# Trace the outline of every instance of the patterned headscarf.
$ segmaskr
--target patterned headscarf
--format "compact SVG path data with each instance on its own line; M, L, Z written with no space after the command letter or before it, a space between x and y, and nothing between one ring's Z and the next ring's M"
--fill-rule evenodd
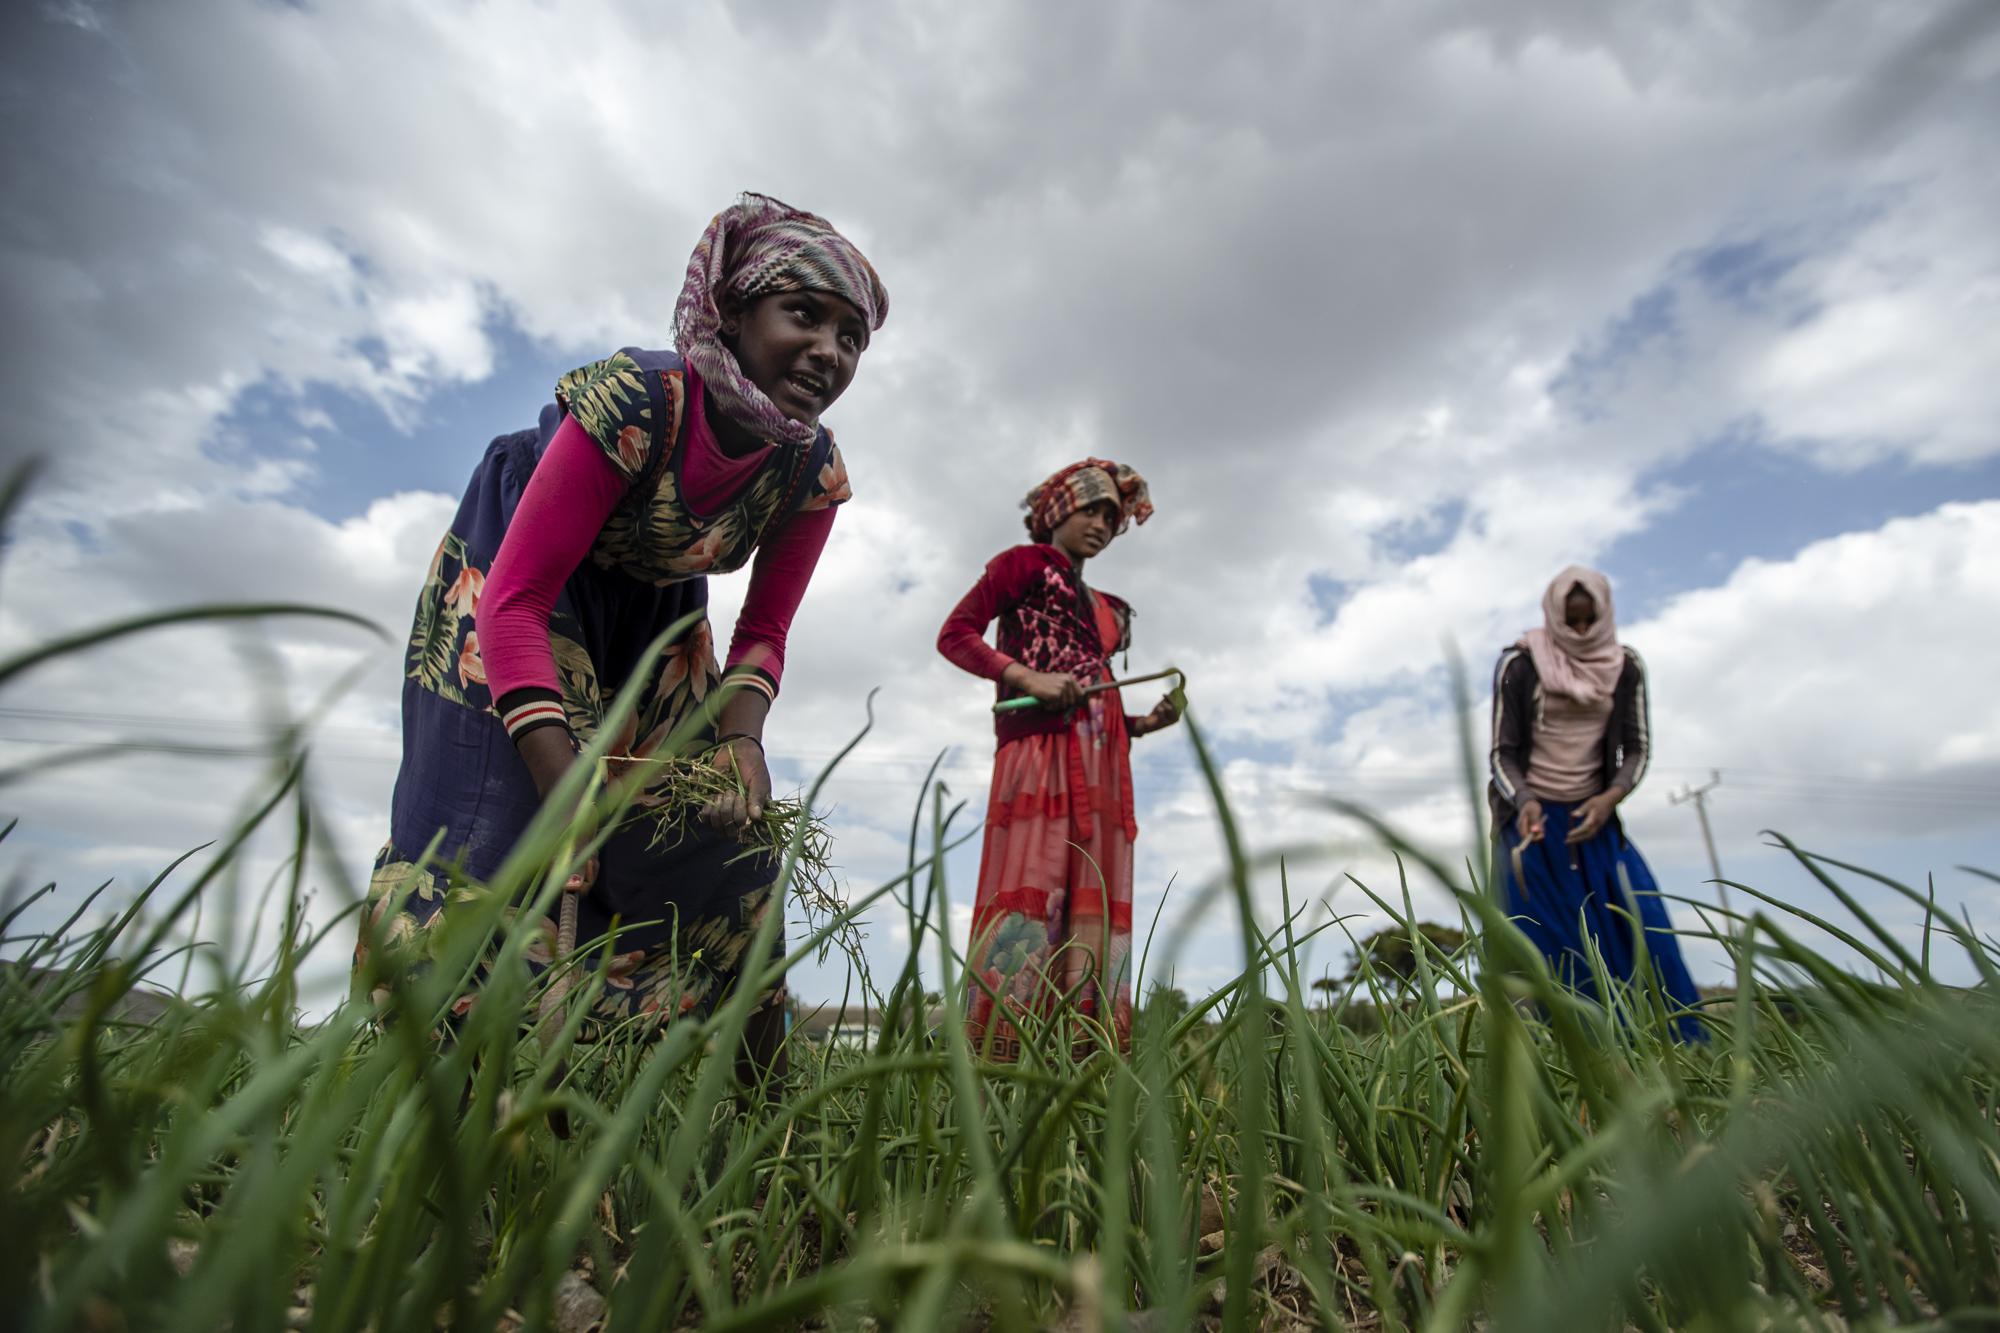
M1120 513L1115 533L1123 533L1132 521L1143 525L1154 513L1146 481L1132 468L1103 459L1087 458L1057 471L1028 493L1021 505L1027 512L1024 522L1033 541L1047 543L1057 527L1074 512L1105 500L1116 504Z
M713 218L693 251L674 315L675 349L698 374L717 405L732 419L764 439L809 443L816 435L817 423L790 420L743 372L733 352L721 340L720 298L731 296L744 300L779 292L814 290L836 295L856 306L871 331L881 328L888 309L888 295L869 261L824 219L761 194L748 193Z

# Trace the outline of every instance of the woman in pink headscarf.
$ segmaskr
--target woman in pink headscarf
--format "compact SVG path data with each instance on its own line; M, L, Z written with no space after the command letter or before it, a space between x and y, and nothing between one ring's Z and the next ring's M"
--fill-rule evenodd
M693 251L673 317L674 351L627 348L562 377L537 426L491 442L428 569L405 658L404 755L393 798L390 837L376 864L357 968L374 940L408 945L411 968L452 897L447 865L476 881L496 871L620 694L639 693L639 711L610 742L613 768L692 750L741 776L741 793L717 800L683 839L658 847L641 821L615 831L586 871L574 879L580 947L617 928L595 1019L656 1021L710 1010L744 969L744 951L771 904L775 864L737 841L771 795L762 733L783 678L788 630L849 487L842 456L820 418L847 389L889 303L872 265L825 218L749 193L712 219ZM706 618L707 578L749 566L749 585L723 662ZM760 995L750 1040L767 1061L781 1032L782 983ZM665 652L640 676L650 644L672 630ZM551 949L530 947L530 970L546 967Z
M1643 661L1617 638L1610 582L1598 571L1571 565L1554 578L1543 597L1544 622L1502 653L1494 674L1490 800L1506 878L1507 912L1542 951L1559 977L1583 993L1596 995L1596 974L1589 956L1596 951L1612 978L1630 982L1647 956L1683 1039L1700 1040L1703 1033L1692 1012L1699 1000L1649 869L1615 813L1643 776L1650 750L1650 723Z

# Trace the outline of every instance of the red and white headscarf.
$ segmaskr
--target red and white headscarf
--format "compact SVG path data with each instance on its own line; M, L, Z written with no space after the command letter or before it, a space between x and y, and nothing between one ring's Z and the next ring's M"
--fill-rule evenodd
M1617 640L1611 588L1604 573L1574 564L1564 569L1549 585L1543 597L1544 626L1524 632L1519 644L1529 651L1543 688L1589 706L1612 697L1625 664L1624 651ZM1580 634L1568 627L1564 605L1571 590L1580 586L1595 604L1596 618L1588 630Z
M1119 510L1116 533L1124 533L1129 523L1144 524L1154 512L1145 480L1132 468L1105 459L1087 458L1057 471L1028 493L1021 505L1027 511L1024 521L1033 541L1047 543L1058 526L1074 512L1103 501L1111 501Z
M733 352L722 341L719 299L728 295L743 301L778 292L809 290L833 293L854 305L871 331L881 328L888 310L888 295L870 262L826 220L761 194L748 193L713 218L694 249L674 314L675 348L700 376L708 395L731 418L763 439L808 443L816 436L817 423L791 420L745 376Z

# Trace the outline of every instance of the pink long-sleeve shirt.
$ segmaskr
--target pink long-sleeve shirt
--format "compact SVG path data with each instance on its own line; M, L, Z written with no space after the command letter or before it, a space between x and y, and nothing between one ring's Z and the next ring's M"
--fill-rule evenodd
M486 579L478 613L480 652L491 692L496 700L525 687L560 692L549 636L549 618L562 585L585 558L626 489L626 481L581 426L565 416L529 481ZM781 680L788 632L831 530L835 508L796 512L756 552L746 595L733 633L727 665L757 668L775 690ZM735 459L724 454L705 421L700 381L690 372L690 407L681 473L685 499L697 514L713 513L727 503L765 462L766 449Z

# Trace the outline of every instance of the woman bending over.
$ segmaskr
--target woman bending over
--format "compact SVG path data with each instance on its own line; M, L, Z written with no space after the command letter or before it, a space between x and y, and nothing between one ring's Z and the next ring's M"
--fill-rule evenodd
M378 856L358 964L375 929L396 940L436 926L448 898L440 863L456 862L476 881L492 876L621 693L639 691L639 710L611 741L611 770L665 755L669 737L693 733L695 747L742 776L743 794L715 801L685 838L656 848L645 820L621 826L570 888L578 891L579 946L619 925L595 1019L706 1014L746 965L743 954L771 902L775 862L745 854L738 839L771 794L762 731L785 672L787 634L849 485L841 455L819 418L845 391L887 309L887 294L868 261L824 219L749 193L710 222L692 256L674 315L674 351L626 349L562 377L537 427L494 439L478 466L421 591L406 662L402 764L394 791L389 842ZM723 671L706 616L707 576L752 568ZM782 982L761 997L748 1040L768 1066L782 1034ZM650 643L675 625L682 629L642 680L635 674ZM547 941L529 950L532 971L551 961ZM442 831L432 864L416 861Z

